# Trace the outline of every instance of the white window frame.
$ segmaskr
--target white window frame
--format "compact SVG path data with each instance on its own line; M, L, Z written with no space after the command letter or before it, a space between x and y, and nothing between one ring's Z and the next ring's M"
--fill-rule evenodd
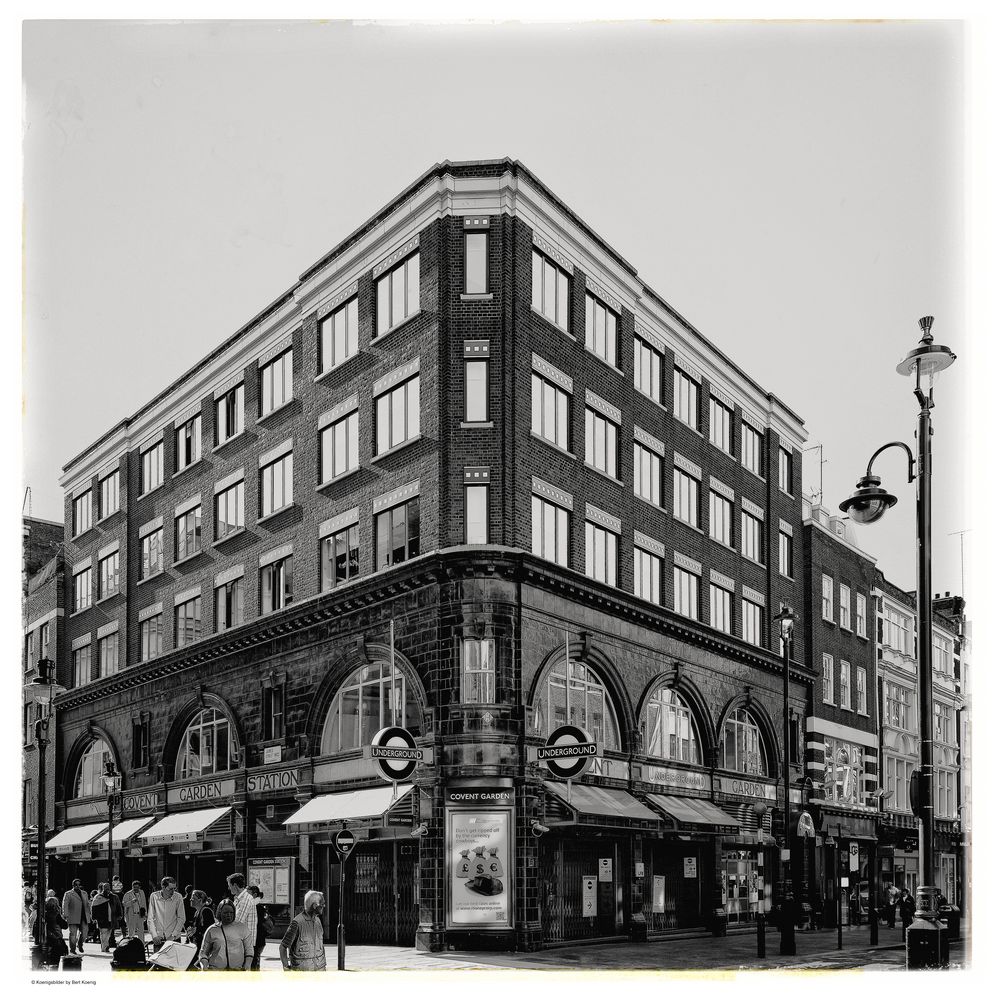
M216 446L218 447L243 432L245 427L244 392L244 384L241 382L217 398L215 402L216 434Z
M792 564L793 559L792 536L780 530L778 535L779 551L779 572L784 576L788 578L793 578Z
M176 472L179 473L201 459L201 437L202 417L200 412L175 428L175 454Z
M319 352L319 375L324 374L336 368L357 354L359 350L358 333L359 326L358 307L358 297L355 296L321 319L318 324Z
M673 379L673 416L696 431L700 433L700 402L702 383L675 365Z
M618 586L618 535L611 530L602 527L588 520L585 524L585 573L589 578L613 587Z
M420 255L419 250L378 277L375 282L376 312L376 337L380 337L389 333L420 311Z
M673 570L674 600L673 609L676 613L696 621L700 619L700 596L701 578L698 574L687 570L675 564Z
M839 584L839 600L840 622L841 629L852 630L852 617L851 590L849 585Z
M634 550L634 591L635 595L654 604L662 605L662 597L663 559L643 548L636 546Z
M100 520L105 519L120 510L120 477L119 470L115 469L99 480L100 494Z
M570 395L551 381L534 371L532 377L532 433L569 453L569 415Z
M734 507L734 502L710 487L709 491L710 531L710 537L728 547L733 549L734 541L733 526L732 522Z
M821 613L824 620L834 622L834 582L831 576L824 574L822 576L822 606Z
M728 634L732 634L732 592L726 588L710 582L710 625L717 630Z
M763 564L763 521L743 507L741 511L741 551L743 556L755 563ZM748 527L748 523L752 523L752 527Z
M142 494L146 494L163 484L163 441L161 440L140 453L140 460L142 468Z
M657 506L662 508L662 487L663 459L659 454L638 442L634 440L633 449L633 476L634 494Z
M856 634L860 637L867 638L867 603L865 595L859 592L855 592L855 612Z
M743 420L741 430L741 465L758 476L762 476L762 464L763 434Z
M78 536L89 530L93 525L92 491L89 487L84 493L74 498L72 502L72 515L73 537Z
M533 554L563 566L569 566L569 513L566 508L548 501L536 495L532 495L532 550Z
M658 404L662 403L663 382L662 384L663 353L657 349L637 334L634 338L634 353L633 357L634 369L633 383L635 389Z
M851 669L851 665L846 661L840 660L840 708L846 710L852 710L851 697L852 692Z
M359 468L359 411L355 409L318 431L318 445L320 456L320 484L326 484Z
M533 248L532 265L532 306L533 310L564 331L569 332L570 292L569 293L570 275L563 270L536 248Z
M757 603L747 598L742 598L742 631L744 641L756 646L762 646L763 624L763 608Z
M834 668L834 657L830 654L823 653L822 656L822 701L827 704L834 705L835 701Z
M287 404L294 398L294 372L293 351L290 347L260 367L259 376L260 418L263 418Z
M710 428L709 436L710 442L726 453L732 455L732 422L733 410L710 393L710 418L709 422Z
M140 580L146 579L163 571L164 563L163 528L160 527L143 536L141 542L140 575ZM155 560L151 557L154 552L157 554Z
M417 373L374 397L376 455L381 455L417 438L420 434L420 405L421 401L420 374Z
M293 452L289 451L278 458L260 467L258 478L259 484L259 517L263 518L276 513L294 504L294 481ZM275 504L276 496L280 496L282 504ZM280 465L280 475L277 469Z
M617 369L617 359L618 319L616 314L594 295L587 292L585 305L586 315L585 347L611 366Z
M470 545L485 544L489 543L489 484L468 484L464 486L464 532L465 543ZM473 505L473 501L481 501L481 515L479 505Z
M619 426L615 423L588 406L585 409L585 463L598 471L618 480L618 440Z
M691 526L696 529L700 529L700 503L701 481L675 464L673 474L673 514L675 518Z
M464 638L461 643L462 674L461 683L462 702L466 704L493 704L496 700L496 655L495 640L491 638Z
M865 667L857 666L855 674L855 704L858 715L868 715L867 674Z

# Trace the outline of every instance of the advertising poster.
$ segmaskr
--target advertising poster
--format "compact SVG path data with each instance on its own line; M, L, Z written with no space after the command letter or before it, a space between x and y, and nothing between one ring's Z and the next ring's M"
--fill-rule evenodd
M657 912L661 913L665 912L665 876L653 875L653 913Z
M509 864L509 811L470 810L450 811L450 922L455 925L483 928L508 928L511 924L511 890Z

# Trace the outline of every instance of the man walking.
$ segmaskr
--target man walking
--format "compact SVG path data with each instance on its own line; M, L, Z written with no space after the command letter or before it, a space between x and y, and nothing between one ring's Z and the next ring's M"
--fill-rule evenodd
M149 902L149 928L154 949L158 950L167 940L179 940L185 931L185 917L182 897L176 891L176 879L166 876L161 881L161 890L152 893Z
M279 955L284 969L298 971L326 971L325 949L323 943L323 925L321 916L325 908L325 899L320 891L308 891L304 898L303 911L292 919L279 945Z
M91 905L92 918L99 928L100 947L103 952L108 952L115 925L110 887L106 882L100 885L98 892Z
M89 897L82 887L81 879L74 879L71 888L64 894L62 908L63 917L67 921L69 930L69 948L70 954L83 953L83 940L86 934L87 926L91 919L91 910Z
M139 881L132 881L132 889L123 896L123 906L125 918L125 936L137 936L141 939L145 939L146 898Z
M236 921L246 923L253 944L257 934L257 912L255 899L247 889L244 875L238 872L227 876L227 883L234 902L236 917Z

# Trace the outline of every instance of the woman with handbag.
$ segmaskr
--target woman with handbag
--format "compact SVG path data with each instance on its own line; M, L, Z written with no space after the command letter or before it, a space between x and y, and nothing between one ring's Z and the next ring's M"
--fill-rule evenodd
M216 921L205 933L198 962L202 970L248 970L253 958L253 938L246 923L236 921L235 907L231 901L224 901L219 904L216 915Z
M267 906L263 904L263 893L257 885L249 885L248 889L256 905L256 935L254 941L254 955L250 970L259 971L261 955L266 945L268 933L273 927L273 922L269 915Z
M69 953L69 949L63 936L63 929L67 927L67 922L63 917L59 901L56 897L46 898L41 916L36 915L33 932L35 942L41 944L44 940L46 947L46 954L45 965L50 966L58 966L61 957Z

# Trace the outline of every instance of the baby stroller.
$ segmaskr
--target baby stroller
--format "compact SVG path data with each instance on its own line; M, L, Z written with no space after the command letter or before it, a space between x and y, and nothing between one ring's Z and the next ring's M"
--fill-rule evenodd
M150 971L188 971L198 955L198 946L178 941L165 941L158 951L147 957Z
M141 937L132 935L123 938L118 944L112 957L111 966L112 971L145 971L150 969L147 959L147 946Z

